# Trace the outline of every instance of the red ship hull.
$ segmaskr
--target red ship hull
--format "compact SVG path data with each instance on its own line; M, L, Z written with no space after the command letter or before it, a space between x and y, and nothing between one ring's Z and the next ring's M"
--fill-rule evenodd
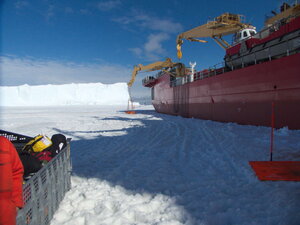
M225 122L235 122L241 124L264 126L270 126L271 122L272 102L274 102L275 118L275 128L287 127L290 129L300 129L300 53L293 55L228 72L174 87L170 87L170 76L165 74L158 78L153 86L153 104L157 112L161 113Z

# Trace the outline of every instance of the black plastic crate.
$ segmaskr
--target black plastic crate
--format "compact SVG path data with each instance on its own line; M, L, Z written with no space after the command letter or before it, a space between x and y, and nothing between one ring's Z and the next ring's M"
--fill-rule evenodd
M10 140L13 143L17 150L21 150L24 145L25 144L32 139L32 138L28 136L22 135L15 133L2 130L0 130L0 136L3 136Z
M67 139L67 146L56 156L44 166L32 177L23 185L23 192L24 208L18 211L17 220L17 225L48 225L57 209L65 194L71 187L71 170L72 170L70 154L70 143L71 139ZM15 145L17 149L20 149L32 138L27 136L1 130L0 131L0 136L4 136L10 140Z

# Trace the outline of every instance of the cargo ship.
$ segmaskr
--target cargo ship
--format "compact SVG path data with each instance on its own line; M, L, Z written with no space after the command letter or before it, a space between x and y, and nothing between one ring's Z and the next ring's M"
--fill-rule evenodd
M246 125L271 126L272 116L274 114L274 128L288 127L290 129L300 129L300 4L289 5L285 2L278 13L273 11L273 16L266 19L264 28L259 32L255 31L254 27L248 26L242 26L240 22L241 16L228 13L221 15L213 21L184 33L178 36L177 43L182 44L182 38L192 41L205 42L194 38L198 37L211 37L227 51L222 65L199 71L188 70L183 76L174 76L175 68L160 71L156 76L143 78L143 86L151 88L152 104L157 112L166 114L224 122L232 122ZM236 30L234 44L230 45L222 39L222 34L231 33ZM231 21L236 22L233 30Z

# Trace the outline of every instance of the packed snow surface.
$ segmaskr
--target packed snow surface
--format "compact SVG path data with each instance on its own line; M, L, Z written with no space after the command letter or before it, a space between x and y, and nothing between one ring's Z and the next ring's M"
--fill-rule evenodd
M50 225L181 225L300 225L300 182L262 182L258 180L247 162L269 160L270 128L265 127L243 126L232 123L221 123L196 119L189 119L156 113L151 106L138 106L136 115L125 114L126 106L115 106L123 103L127 104L128 96L126 84L119 83L114 85L92 84L82 84L34 86L1 87L2 105L18 105L19 107L1 107L0 121L1 129L31 136L42 134L50 136L59 132L72 139L71 152L73 169L71 190L67 193ZM300 160L300 130L290 130L283 128L275 131L274 160ZM39 105L44 107L20 107L21 106ZM55 107L50 105L65 105Z
M48 106L71 105L126 105L129 98L127 83L106 84L98 83L81 83L83 84L45 85L31 86L27 85L15 86L4 86L0 87L0 106Z
M156 113L151 106L140 106L135 115L124 114L124 108L115 106L63 106L59 107L13 107L1 108L1 128L7 130L31 136L41 133L49 135L61 133L71 138L71 151L73 170L71 191L67 192L50 225L97 225L184 225L300 225L300 182L260 182L249 167L248 160L269 160L270 128L265 127L243 126L231 123L221 123L196 119L189 119ZM300 160L300 130L290 130L285 128L275 131L274 160Z

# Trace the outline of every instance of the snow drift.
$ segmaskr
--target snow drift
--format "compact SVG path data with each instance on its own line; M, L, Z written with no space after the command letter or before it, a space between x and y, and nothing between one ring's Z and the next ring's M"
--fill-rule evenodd
M1 98L0 105L3 106L48 106L71 105L126 105L128 101L129 97L128 91L126 83L105 84L99 83L76 84L72 83L73 84L55 85L45 85L31 86L27 85L15 86L6 86L0 87L0 94Z

